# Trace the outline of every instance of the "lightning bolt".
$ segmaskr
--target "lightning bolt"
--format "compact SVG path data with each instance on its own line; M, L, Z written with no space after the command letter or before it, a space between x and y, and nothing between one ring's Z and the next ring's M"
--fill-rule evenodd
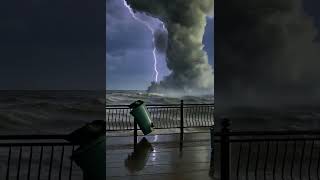
M147 23L149 22L143 21L144 20L138 18L133 11L131 7L127 4L126 0L123 0L124 5L129 11L132 17L137 21L145 25L151 32L153 37L152 41L153 45L153 49L152 53L153 51L154 66L155 78L155 82L158 82L158 77L159 73L157 67L158 60L157 59L156 53L155 38L154 36L155 32L151 25L149 24ZM164 24L162 27L164 28Z

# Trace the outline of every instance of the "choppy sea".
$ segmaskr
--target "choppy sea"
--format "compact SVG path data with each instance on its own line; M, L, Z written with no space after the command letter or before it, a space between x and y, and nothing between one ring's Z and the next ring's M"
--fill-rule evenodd
M146 102L146 104L174 104L179 103L182 98L185 103L213 103L213 96L200 96L170 97L160 94L151 94L144 91L71 91L0 91L0 134L44 134L67 133L71 132L85 123L98 119L105 119L105 105L127 105L137 100L142 100Z
M183 99L185 103L190 103L194 104L201 103L206 103L211 104L215 101L213 95L195 96L173 97L166 96L162 94L148 93L144 91L51 91L0 91L0 134L63 134L71 132L84 124L93 120L106 118L105 105L127 105L137 100L142 100L149 104L177 104ZM249 108L238 109L236 114L229 114L233 119L233 128L246 129L254 128L258 127L270 129L320 129L320 107L314 106L312 107L297 107L294 109L282 108L284 109L266 109L262 110Z

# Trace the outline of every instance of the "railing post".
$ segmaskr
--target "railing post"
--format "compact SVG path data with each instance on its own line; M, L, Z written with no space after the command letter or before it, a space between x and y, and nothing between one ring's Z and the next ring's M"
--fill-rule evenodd
M137 132L138 130L136 118L134 118L134 151L136 149L137 143L137 136L138 136Z
M184 116L183 107L184 109L183 104L184 106L183 100L181 100L180 107L180 150L182 150L184 137Z
M221 141L221 160L220 158L221 164L221 179L224 180L229 180L230 178L230 134L229 136L230 131L229 126L230 128L230 120L226 119L224 119L222 120Z

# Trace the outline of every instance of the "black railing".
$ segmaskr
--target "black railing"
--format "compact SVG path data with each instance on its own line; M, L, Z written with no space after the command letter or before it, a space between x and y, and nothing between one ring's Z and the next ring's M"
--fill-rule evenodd
M23 180L63 180L76 180L82 178L82 173L81 171L70 158L71 154L79 145L72 144L64 140L66 136L62 135L10 135L8 136L0 136L0 179L7 180Z
M213 165L214 173L218 173L221 179L227 180L232 179L240 180L241 179L255 179L259 180L276 179L282 180L289 179L297 179L320 180L320 131L277 131L243 132L230 132L228 121L224 121L221 132L213 133L212 149L214 154L212 158L215 160Z
M160 105L156 105L150 104L146 106L154 123L155 129L181 128L181 119L183 119L184 128L201 127L209 127L214 125L214 118L213 114L214 108L214 104L184 104L182 100L180 104ZM130 108L126 105L107 105L106 109L106 113L107 131L134 130L134 118L130 114Z

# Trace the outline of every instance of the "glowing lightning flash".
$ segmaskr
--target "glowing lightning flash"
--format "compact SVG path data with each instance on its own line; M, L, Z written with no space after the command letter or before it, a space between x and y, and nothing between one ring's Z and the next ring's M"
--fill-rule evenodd
M157 68L157 63L156 50L155 41L154 32L155 34L154 30L147 22L140 19L136 16L131 7L127 4L126 0L123 0L124 4L124 5L129 11L132 16L136 21L140 22L146 26L151 32L153 37L152 41L153 43L153 50L154 66L155 78L155 82L158 82L158 76L159 74Z

